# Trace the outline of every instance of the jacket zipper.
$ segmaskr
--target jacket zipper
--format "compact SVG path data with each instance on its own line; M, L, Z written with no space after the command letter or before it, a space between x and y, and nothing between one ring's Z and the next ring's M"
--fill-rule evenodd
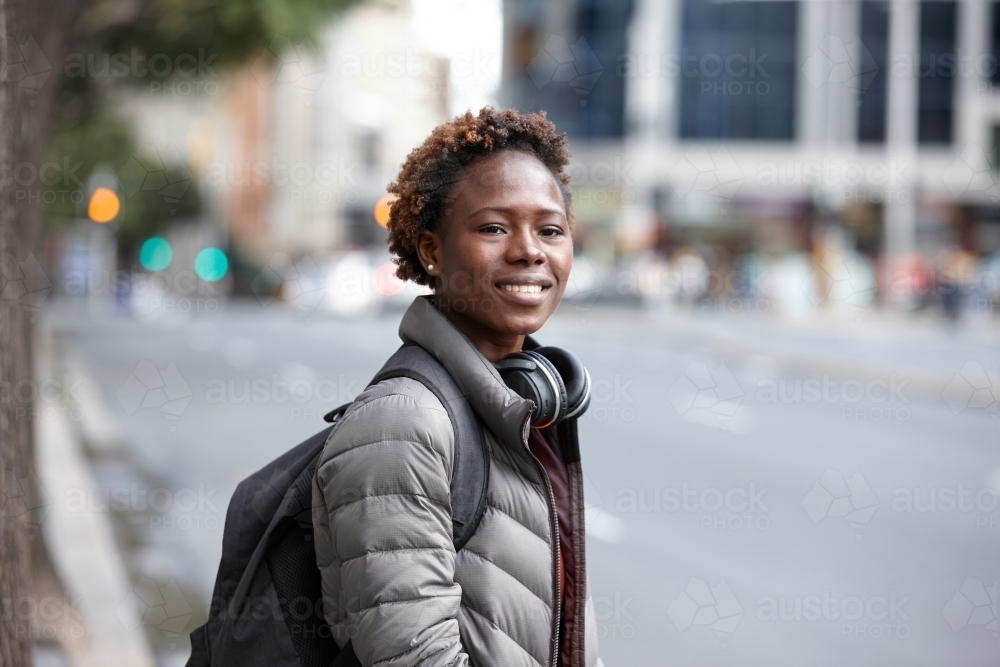
M548 495L550 528L553 539L554 548L553 569L554 612L553 617L551 659L550 667L557 667L558 652L561 623L561 605L562 601L561 580L561 557L557 507L556 502L549 478L541 463L530 450L525 442L525 447L532 459L544 483Z

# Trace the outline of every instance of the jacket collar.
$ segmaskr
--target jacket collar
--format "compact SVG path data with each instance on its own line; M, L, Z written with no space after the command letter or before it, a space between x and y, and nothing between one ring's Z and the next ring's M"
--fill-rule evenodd
M423 295L416 297L405 313L399 327L399 335L403 342L415 342L433 355L447 370L478 416L499 440L509 447L520 449L526 446L533 403L508 388L493 365L462 332L457 329L434 305L430 296ZM522 349L534 349L539 345L531 336L526 336Z

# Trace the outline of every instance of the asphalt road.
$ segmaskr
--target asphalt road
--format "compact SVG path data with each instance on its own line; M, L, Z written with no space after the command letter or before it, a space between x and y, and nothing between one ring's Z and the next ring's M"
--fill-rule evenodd
M580 425L588 499L588 568L597 611L603 658L607 666L762 665L982 666L1000 664L996 581L1000 578L1000 426L998 419L1000 341L997 329L959 330L903 319L788 322L721 314L654 314L565 306L537 335L543 343L567 346L583 358L594 380L595 400ZM236 482L323 426L321 414L354 397L397 346L398 312L353 321L253 306L230 306L211 314L149 322L95 315L73 305L53 304L47 315L70 355L77 357L100 388L121 436L118 445L94 449L100 495L114 513L131 574L159 590L166 613L149 620L149 631L182 653L184 637L200 620L217 569L225 509Z

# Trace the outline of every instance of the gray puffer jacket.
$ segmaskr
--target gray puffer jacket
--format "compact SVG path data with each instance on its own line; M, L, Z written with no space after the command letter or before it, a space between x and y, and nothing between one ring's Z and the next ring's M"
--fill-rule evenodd
M454 434L447 412L434 394L413 378L392 378L367 388L354 402L330 436L319 461L313 483L313 518L317 559L322 575L325 615L341 648L350 640L362 666L553 667L559 609L556 540L556 508L542 467L526 445L532 404L505 386L491 363L424 297L416 298L405 314L398 330L401 339L418 343L443 364L484 424L491 461L486 510L477 532L457 555L453 548L450 497ZM583 478L579 460L568 462L576 578L575 631L570 643L573 667L600 667L594 610L585 569ZM527 336L525 350L539 345Z

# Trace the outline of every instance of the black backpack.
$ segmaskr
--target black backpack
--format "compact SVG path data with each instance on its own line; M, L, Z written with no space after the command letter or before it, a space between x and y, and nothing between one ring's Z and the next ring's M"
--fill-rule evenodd
M332 424L239 483L229 504L224 530L222 555L213 594L208 622L191 633L192 653L186 667L252 666L283 667L361 667L350 643L340 651L323 616L321 578L314 551L312 516L312 481L318 459L329 436L351 403L334 410L323 418ZM459 551L475 532L484 511L490 459L484 443L481 423L448 372L432 355L413 342L401 345L367 386L392 377L408 377L418 380L438 397L452 421L456 441L451 488L454 546Z

